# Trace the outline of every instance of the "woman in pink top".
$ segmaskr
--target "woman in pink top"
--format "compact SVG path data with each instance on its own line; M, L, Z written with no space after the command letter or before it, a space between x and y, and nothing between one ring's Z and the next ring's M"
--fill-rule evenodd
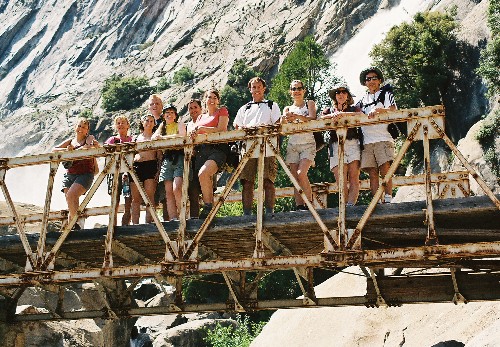
M200 213L200 218L206 218L212 207L214 199L213 190L213 177L224 164L227 156L221 144L202 144L196 147L196 152L194 160L194 173L198 176L204 204L202 211ZM204 93L205 112L198 117L194 123L188 125L188 132L192 136L199 134L227 131L229 116L227 109L224 107L219 107L220 101L220 95L218 91L214 89L209 89Z

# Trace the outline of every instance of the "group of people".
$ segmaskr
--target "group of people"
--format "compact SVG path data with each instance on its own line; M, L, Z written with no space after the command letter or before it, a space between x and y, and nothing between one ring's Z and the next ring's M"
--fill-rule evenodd
M220 93L213 88L204 92L203 99L191 99L188 104L188 110L191 120L186 123L180 122L176 107L171 104L164 105L159 94L150 95L148 112L140 118L140 134L130 136L130 123L126 116L120 115L113 120L117 134L106 140L106 144L150 141L175 136L189 136L193 138L200 134L228 131L229 115L227 108L220 105ZM394 156L394 142L385 124L349 128L346 136L344 162L345 184L344 191L347 197L347 205L354 205L358 198L360 169L369 173L371 190L374 195L379 185L379 175L386 175ZM133 168L149 200L154 203L158 186L164 187L166 204L165 220L175 220L179 218L184 172L184 153L182 149L140 151L135 154ZM253 99L239 109L232 124L235 129L255 127L280 123L299 123L316 119L316 103L306 97L307 91L301 80L293 80L288 89L294 104L284 107L283 114L276 103L265 98L266 83L261 77L254 77L247 84ZM205 218L212 209L214 201L214 177L224 167L228 154L228 144L197 144L191 163L189 188L190 218ZM333 106L322 111L320 118L336 118L347 117L356 112L364 112L370 119L383 112L396 109L393 93L380 90L384 79L382 72L376 67L371 67L360 72L360 83L368 88L366 93L355 105L354 98L347 85L341 85L329 91ZM264 203L266 213L273 213L275 202L275 181L277 174L277 162L272 147L278 148L278 138L273 145L267 144L260 150L255 150L241 172L243 214L251 215L258 156L264 156ZM307 175L310 167L315 165L316 147L313 132L289 135L285 161L308 201L312 202L312 189ZM89 189L98 170L95 158L73 161L64 176L63 189L69 207L69 221L76 214L81 196ZM119 179L117 192L119 196L125 181L130 182L131 196L125 196L125 212L122 219L122 225L139 224L140 206L143 199L135 183L127 173L121 173ZM101 146L90 133L87 119L79 118L75 127L75 136L56 146L54 150L72 150ZM331 130L329 145L330 168L338 182L338 144L336 132ZM299 191L295 190L296 210L306 210L307 205ZM392 185L389 181L385 187L385 195L381 202L390 202L392 197ZM250 149L250 143L243 142L241 156ZM152 222L152 216L146 211L146 223ZM201 194L203 205L199 204Z

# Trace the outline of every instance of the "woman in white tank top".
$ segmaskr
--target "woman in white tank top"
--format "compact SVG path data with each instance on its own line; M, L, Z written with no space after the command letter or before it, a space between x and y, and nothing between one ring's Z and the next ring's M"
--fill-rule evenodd
M295 178L301 187L309 201L312 201L312 192L310 183L307 174L310 167L314 165L314 161L316 153L316 146L313 133L308 131L308 133L294 134L289 136L287 148L287 152L285 160ZM293 104L284 108L283 112L282 123L297 123L306 122L316 118L316 106L314 100L305 100L306 90L301 80L293 80L290 85L290 94L293 100ZM295 195L296 210L307 210L307 206L297 190L295 190Z

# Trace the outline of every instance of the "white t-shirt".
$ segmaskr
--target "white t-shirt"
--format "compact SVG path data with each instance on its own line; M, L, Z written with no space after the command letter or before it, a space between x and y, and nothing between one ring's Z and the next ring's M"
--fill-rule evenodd
M251 102L244 105L239 109L233 123L234 126L243 127L256 127L264 125L271 125L277 123L281 116L281 112L279 107L274 101L271 108L268 106L271 102L267 100L262 101L257 103ZM265 156L274 156L270 146L266 145L265 152ZM278 139L274 138L273 145L278 149ZM258 155L258 151L255 151L252 157L257 159ZM246 148L250 147L252 141L247 141Z
M364 126L361 127L363 133L364 139L364 144L376 143L386 141L394 141L387 129L388 124L374 124L376 125ZM382 91L380 90L374 94L366 93L361 100L363 107L361 107L362 113L369 114L372 110L380 108L388 108L394 105L397 107L395 102L393 93L389 91L386 91L384 103L379 102L375 104L370 104L376 101Z
M288 144L298 145L307 144L315 144L314 134L311 132L307 133L294 134L290 135L288 140ZM308 116L309 112L308 107L306 102L304 106L300 107L292 105L288 107L289 112L300 115L304 116Z

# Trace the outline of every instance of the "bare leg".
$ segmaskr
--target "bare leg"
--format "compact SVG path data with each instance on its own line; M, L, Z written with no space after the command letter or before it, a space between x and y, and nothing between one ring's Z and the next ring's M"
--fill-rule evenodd
M360 173L360 160L355 160L348 164L347 165L347 171L349 179L349 187L347 203L356 204L358 198L360 187L359 177Z
M271 180L267 179L264 179L265 202L265 207L269 209L274 210L275 202L275 188L274 184ZM253 197L253 185L252 187L252 199Z
M389 162L385 162L385 163L379 166L379 170L382 177L385 177L390 167L391 163ZM387 183L385 187L385 194L388 194L392 196L392 177Z
M212 204L214 200L213 191L213 175L217 172L218 168L216 162L212 160L207 160L200 170L198 174L199 179L202 192L202 198L205 204Z
M369 167L371 168L365 168L364 171L365 171L369 174L370 184L370 189L372 193L372 195L375 195L377 190L378 190L379 184L379 176L378 169L373 167Z
M144 181L144 189L153 207L154 207L154 196L157 184L155 179L148 179ZM146 209L146 223L150 223L154 220L153 219L149 210L150 209Z
M175 200L177 208L178 214L182 203L182 192L183 178L181 177L174 177L173 186L173 193L175 197Z
M130 196L124 198L124 213L122 217L122 226L125 225L129 225L131 220L131 209L132 199Z
M178 219L178 213L175 196L174 194L173 181L169 181L165 180L164 182L166 198L166 203L168 211L168 215L170 219Z
M140 194L136 184L132 183L131 185L130 183L132 200L131 205L131 211L132 223L135 224L139 224L140 214L140 207L142 200L142 198Z
M79 197L84 194L85 194L86 190L83 186L77 183L73 183L70 188L66 188L64 191L66 199L68 206L69 213L68 218L68 223L77 213L77 212L79 205Z
M310 182L307 174L309 169L312 164L312 161L308 159L301 159L298 165L297 174L299 184L304 192L309 201L312 201L312 191ZM303 202L300 204L304 204L304 202L300 196L299 194L300 200Z
M246 211L251 211L252 209L253 200L254 192L254 186L255 182L243 179L241 180L242 186L242 198L243 210ZM266 195L266 200L267 198L267 193Z
M298 170L299 164L295 163L289 163L288 165L292 174L294 178L298 181L299 185L301 185L299 179L297 172ZM294 189L294 194L295 204L296 206L304 204L303 200L299 193L297 189Z

